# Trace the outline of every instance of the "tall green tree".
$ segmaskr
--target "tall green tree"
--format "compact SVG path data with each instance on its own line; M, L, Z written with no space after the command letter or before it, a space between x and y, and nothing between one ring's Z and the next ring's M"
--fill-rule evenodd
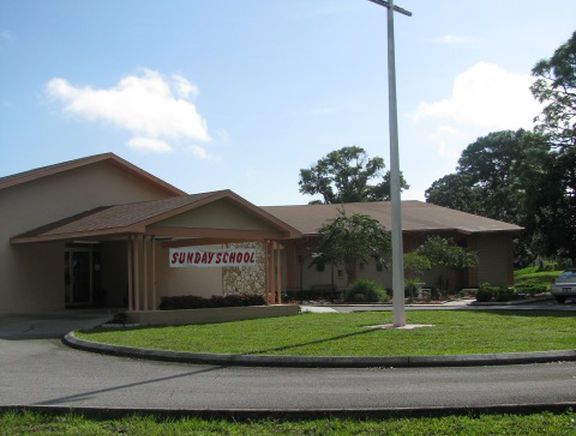
M519 224L526 228L517 245L518 251L533 257L539 255L571 257L576 262L576 31L569 40L560 46L549 59L540 60L531 72L536 78L531 90L536 99L545 105L542 113L535 119L537 126L533 133L523 131L511 132L495 132L477 140L463 151L455 174L448 175L434 182L426 192L426 201Z
M494 132L478 139L464 149L458 162L456 173L448 175L434 182L425 194L428 202L517 224L523 225L528 212L526 208L527 200L530 191L537 188L537 181L545 175L545 164L549 154L549 144L544 136L520 129L516 131L506 131Z
M539 101L545 105L541 114L536 118L538 130L550 136L552 143L561 148L576 146L576 32L574 32L569 40L558 48L550 59L544 59L537 63L531 73L538 78L531 88L532 93Z
M533 219L542 230L539 241L540 249L546 254L570 257L576 264L576 31L569 40L558 48L550 59L541 60L531 71L537 79L531 88L534 95L544 106L542 113L536 118L538 131L547 135L553 148L547 167L547 176L532 199Z
M552 151L545 162L545 176L540 179L536 189L532 189L527 208L530 212L527 216L527 229L535 229L533 248L535 253L546 256L571 258L576 266L576 189L575 185L576 175L576 146L562 151Z
M384 172L385 167L384 160L380 157L369 158L365 150L360 147L352 146L343 148L331 152L316 162L310 169L300 169L299 188L300 193L315 195L320 194L325 204L390 200L390 177L389 172ZM402 177L401 186L404 190L409 187ZM320 201L312 201L317 204Z
M456 173L454 174L449 174L433 182L425 193L427 202L442 206L448 207L470 213L484 215L481 189L475 186L472 178L465 174Z
M536 204L535 200L542 188L551 165L550 145L546 137L540 134L521 130L515 131L506 131L494 132L478 139L463 151L459 160L456 173L448 175L434 182L426 192L427 201L439 205L520 225L526 229L516 241L516 255L528 258L534 257L534 241L542 241L544 230L539 221L534 218Z
M347 215L342 208L338 217L322 226L319 231L320 241L316 248L318 252L312 264L321 264L330 263L344 267L349 285L354 283L357 278L357 268L360 263L366 263L374 259L384 264L388 258L391 250L390 233L376 220L366 215L358 214Z

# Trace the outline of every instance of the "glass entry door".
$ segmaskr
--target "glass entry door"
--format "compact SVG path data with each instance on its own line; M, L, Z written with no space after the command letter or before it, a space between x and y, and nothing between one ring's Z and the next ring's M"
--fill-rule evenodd
M98 288L99 276L99 252L97 248L93 247L65 247L65 301L66 305L90 305L94 303L94 295Z

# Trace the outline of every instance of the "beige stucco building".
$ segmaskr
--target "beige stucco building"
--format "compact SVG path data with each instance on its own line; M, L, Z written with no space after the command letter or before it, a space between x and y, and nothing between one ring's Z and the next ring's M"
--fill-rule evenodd
M189 195L113 154L107 153L79 159L0 178L0 313L28 313L52 311L85 306L124 307L134 311L156 308L162 296L191 294L202 296L255 291L263 293L270 303L279 302L281 291L327 285L344 286L346 281L342 273L331 268L320 271L309 267L310 247L320 226L338 213L336 207L328 205L258 207L228 190ZM405 248L410 250L426 235L437 233L452 236L479 254L480 267L451 276L456 286L473 286L485 281L497 284L509 284L512 278L512 237L520 227L419 202L405 202L403 206ZM181 247L227 247L231 249L251 246L256 254L256 265L251 267L187 268L169 268L169 250ZM389 205L385 203L345 204L347 211L367 213L389 228ZM359 275L375 279L388 287L391 275L376 265L365 265Z

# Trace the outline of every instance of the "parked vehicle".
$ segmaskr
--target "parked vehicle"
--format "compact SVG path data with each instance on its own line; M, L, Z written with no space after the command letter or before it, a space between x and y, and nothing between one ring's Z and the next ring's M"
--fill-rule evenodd
M576 269L569 269L557 277L555 281L551 287L551 293L558 303L564 303L567 298L576 298Z

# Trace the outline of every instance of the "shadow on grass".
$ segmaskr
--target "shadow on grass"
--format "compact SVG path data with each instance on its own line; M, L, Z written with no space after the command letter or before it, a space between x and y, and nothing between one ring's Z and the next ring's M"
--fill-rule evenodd
M257 354L264 354L277 351L283 351L293 349L310 345L315 345L323 343L333 342L338 340L347 338L366 334L376 332L376 329L367 329L362 331L345 334L332 337L319 339L311 341L288 345L264 349L256 350L245 352L240 354L248 355Z
M298 342L296 337L290 344L278 346L257 348L231 353L235 355L264 355L274 353L281 353L287 351L315 345L333 343L345 339L382 331L381 330L369 329L365 328L375 323L373 321L354 326L362 330L343 334L316 339ZM449 317L451 312L459 316L464 315L464 319L460 319L459 322L466 322L465 316L467 312L472 316L476 314L499 315L497 316L528 318L550 317L559 318L576 318L576 312L541 310L529 310L493 309L482 309L484 310L467 311L463 310L455 311L445 311L444 313ZM119 331L123 332L140 330L161 329L175 326L140 326L138 327L111 329L99 329L96 331ZM184 325L180 327L188 327Z
M324 338L281 346L269 348L246 351L232 354L239 355L256 355L288 350L306 346L337 341L343 339L375 332L380 330L367 328L360 331ZM87 333L97 332L118 331L133 331L145 329L150 329L150 327L143 326L139 327L135 327L127 329L100 329L88 331ZM359 326L361 329L373 324L369 323L364 326ZM167 326L159 326L153 328L161 328Z

